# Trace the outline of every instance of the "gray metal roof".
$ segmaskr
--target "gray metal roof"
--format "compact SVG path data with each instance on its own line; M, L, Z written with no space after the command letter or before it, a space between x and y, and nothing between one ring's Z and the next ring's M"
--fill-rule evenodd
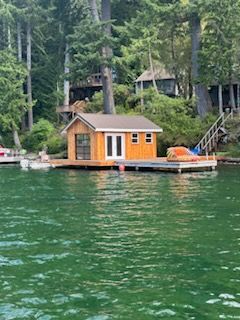
M162 132L161 128L143 116L135 115L111 115L105 114L83 113L79 113L66 127L63 131L65 131L78 119L83 122L94 131L103 132Z
M155 68L154 69L154 76L155 80L163 80L176 79L176 77L172 74L168 72L165 68L161 67L157 67ZM153 76L151 70L146 70L137 78L135 82L140 82L151 81L153 80Z

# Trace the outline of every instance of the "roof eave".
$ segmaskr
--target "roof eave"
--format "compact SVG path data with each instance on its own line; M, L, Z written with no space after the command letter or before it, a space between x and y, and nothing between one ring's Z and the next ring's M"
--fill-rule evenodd
M94 131L96 131L96 127L95 129L94 127L89 124L91 123L89 123L78 114L68 123L68 124L63 130L62 128L61 134L65 134L67 131L77 119L81 121L91 129Z
M156 133L161 133L164 131L161 128L157 129L132 129L116 128L98 128L94 131L99 132L117 132L122 133L127 132L125 133L132 132L141 133L141 132L145 133L143 132Z

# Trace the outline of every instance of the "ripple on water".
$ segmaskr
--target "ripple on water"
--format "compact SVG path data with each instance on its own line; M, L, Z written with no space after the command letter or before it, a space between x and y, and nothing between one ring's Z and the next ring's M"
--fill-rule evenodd
M19 307L13 304L0 304L0 315L2 320L21 319L32 319L35 314L36 314L35 310L29 308L23 307Z
M96 316L89 317L85 320L110 320L110 317L106 315L94 315Z
M20 259L12 259L2 256L0 256L0 266L19 266L24 264L22 260Z

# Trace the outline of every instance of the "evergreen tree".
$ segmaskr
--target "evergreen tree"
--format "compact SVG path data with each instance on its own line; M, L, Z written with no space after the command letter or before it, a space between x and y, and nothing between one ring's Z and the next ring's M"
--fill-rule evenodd
M1 88L0 93L0 124L1 130L10 131L13 133L14 142L17 147L21 147L20 141L18 137L18 132L21 122L22 116L27 109L26 97L23 93L22 87L26 78L27 74L26 70L22 65L18 63L16 57L8 50L0 51L0 84Z
M218 84L219 90L218 94L219 104L219 109L220 115L223 111L223 102L222 91L223 85L229 84L229 93L232 108L235 109L236 105L235 98L233 92L233 80L239 76L240 67L239 56L239 42L240 38L239 29L240 1L235 1L229 0L223 3L221 0L213 0L205 5L205 16L204 23L205 25L203 35L203 43L200 55L201 56L202 72L202 80L205 81L208 85L214 83Z

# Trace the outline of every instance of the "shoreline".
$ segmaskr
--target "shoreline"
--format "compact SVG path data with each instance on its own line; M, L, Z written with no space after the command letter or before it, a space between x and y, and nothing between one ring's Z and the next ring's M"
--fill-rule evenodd
M224 165L240 165L240 158L230 157L217 157L218 161L219 164Z

